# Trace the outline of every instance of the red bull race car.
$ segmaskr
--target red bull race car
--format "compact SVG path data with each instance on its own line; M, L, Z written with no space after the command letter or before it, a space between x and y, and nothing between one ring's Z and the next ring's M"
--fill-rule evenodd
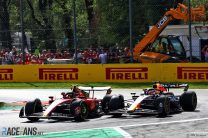
M27 102L25 106L21 108L19 115L20 118L26 118L31 121L37 121L40 119L64 119L73 118L77 121L81 121L86 119L87 117L92 116L99 116L101 113L101 107L100 109L101 100L94 97L94 92L97 91L107 91L112 88L110 87L81 87L74 86L71 92L61 92L62 98L56 99L52 96L49 97L49 101L47 105L42 105L42 103L39 98L32 101Z
M197 96L195 92L193 91L188 91L189 85L187 84L162 84L158 82L154 83L152 88L143 89L143 93L139 95L136 95L136 93L131 93L132 95L132 99L126 100L123 99L125 98L121 95L105 95L102 101L102 107L103 111L107 114L111 114L114 116L118 117L124 114L136 115L139 114L156 114L163 117L168 115L171 113L173 113L185 111L193 111L196 109L197 105ZM184 88L184 92L180 95L176 95L172 92L168 90L171 88Z

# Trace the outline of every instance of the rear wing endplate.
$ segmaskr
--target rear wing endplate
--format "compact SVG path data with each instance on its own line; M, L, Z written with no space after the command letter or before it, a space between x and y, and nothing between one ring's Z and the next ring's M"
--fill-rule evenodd
M169 91L169 88L184 88L184 91L188 91L189 87L189 85L187 84L181 84L176 83L172 84L162 84L163 86L164 87L168 89Z

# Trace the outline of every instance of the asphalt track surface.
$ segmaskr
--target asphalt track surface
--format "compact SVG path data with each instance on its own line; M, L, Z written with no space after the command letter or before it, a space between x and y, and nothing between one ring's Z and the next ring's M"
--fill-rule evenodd
M96 138L126 137L145 138L208 138L208 90L195 89L196 94L197 92L198 102L197 108L195 112L184 112L176 114L172 114L164 118L160 118L154 115L142 116L137 115L133 116L128 115L124 115L120 118L114 118L109 115L105 115L98 118L87 119L86 121L82 122L76 122L73 120L64 120L60 121L54 120L41 120L37 122L33 123L27 120L18 117L19 111L3 110L0 111L0 128L1 132L0 137L2 137L2 128L17 127L23 128L30 127L36 127L38 132L43 132L43 134L58 134L53 137L68 137L83 138L87 137ZM48 96L51 95L56 97L60 97L60 93L68 90L58 89L54 90L42 89L36 89L8 90L4 89L0 91L0 102L8 102L25 101L32 100L38 97L42 100L48 100ZM123 94L126 99L132 98L131 97L130 93L133 92L141 93L141 90L127 89L114 89L113 93L117 94L119 93ZM98 98L102 98L105 93L103 92L98 92L94 94ZM176 95L182 93L182 89L178 90L172 90ZM117 136L116 133L120 133Z

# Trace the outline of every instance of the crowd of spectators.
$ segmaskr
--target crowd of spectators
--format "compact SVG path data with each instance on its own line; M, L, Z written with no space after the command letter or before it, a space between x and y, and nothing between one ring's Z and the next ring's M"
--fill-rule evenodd
M59 50L61 49L53 50L44 50L46 49L41 50L37 48L33 53L29 52L26 49L24 58L25 64L50 64L50 60L58 59L63 60L69 60L73 61L70 63L75 63L75 61L79 64L98 64L117 63L121 63L126 62L122 60L130 56L130 52L128 48L112 48L106 49L102 48L92 49L93 48L85 49L78 49L75 57L75 50L73 49L65 49ZM0 53L1 64L5 65L6 64L23 64L23 55L20 49L13 47L12 50L8 50L2 49Z

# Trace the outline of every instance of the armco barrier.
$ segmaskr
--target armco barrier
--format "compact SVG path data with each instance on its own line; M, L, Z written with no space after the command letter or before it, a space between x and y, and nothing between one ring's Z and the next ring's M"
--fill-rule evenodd
M208 63L186 63L182 64L168 63L167 64L163 63L153 63L151 64L89 64L82 64L74 65L76 64L59 65L61 64L53 65L4 65L0 66L0 82L124 82L128 83L133 82L137 83L142 82L162 81L163 82L208 82Z

